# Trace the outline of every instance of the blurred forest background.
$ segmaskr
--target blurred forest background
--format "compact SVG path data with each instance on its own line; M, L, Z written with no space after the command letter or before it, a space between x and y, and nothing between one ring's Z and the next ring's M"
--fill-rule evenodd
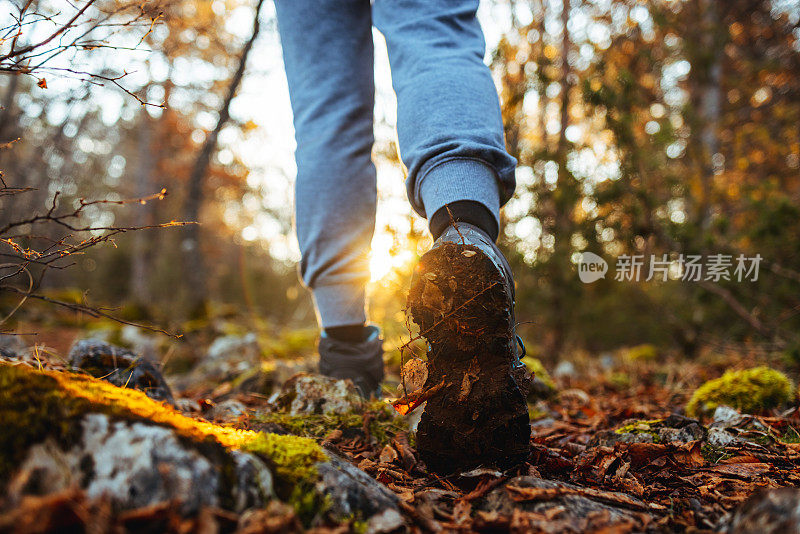
M505 207L502 241L516 272L520 331L540 358L552 362L569 353L595 354L645 344L658 351L693 356L706 352L774 356L800 364L800 3L796 0L486 0L479 13L487 38L487 56L501 97L509 151L519 159L517 196ZM293 131L271 0L1 0L0 5L0 167L4 181L0 203L0 330L17 333L38 331L43 342L58 327L86 327L91 318L84 305L123 319L187 333L219 320L270 336L305 340L312 351L315 323L309 296L296 280L297 251L292 231ZM407 205L394 136L394 100L382 37L377 33L376 161L380 189L379 218L372 259L371 316L387 330L388 350L399 345L406 330L403 310L410 269L429 243L424 224ZM758 281L618 282L611 276L588 285L579 281L575 264L582 251L596 252L613 264L620 255L728 254L763 257ZM173 221L199 221L199 225L121 231ZM84 311L30 297L18 307L29 291ZM80 217L54 220L78 210ZM26 222L38 212L44 220Z

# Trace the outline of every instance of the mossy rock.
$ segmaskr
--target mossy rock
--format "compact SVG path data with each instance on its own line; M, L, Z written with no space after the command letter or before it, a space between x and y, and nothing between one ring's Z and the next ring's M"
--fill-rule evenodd
M745 413L759 413L769 409L781 407L792 401L794 393L794 386L787 376L779 371L763 366L742 370L730 370L725 372L722 377L706 382L695 391L686 407L686 414L692 417L706 416L711 415L718 406L729 406Z
M408 430L407 421L394 410L385 402L378 400L366 403L359 411L342 414L335 413L327 414L310 414L294 415L284 412L272 412L258 414L255 418L256 422L265 425L277 425L284 430L295 435L319 439L326 438L333 430L363 430L365 418L368 422L368 429L371 436L381 444L386 444L399 432Z
M327 460L327 456L314 440L295 436L267 434L216 425L184 416L169 406L155 401L138 391L120 388L104 381L83 375L51 371L41 371L25 366L0 365L0 448L0 480L7 480L25 459L32 447L49 440L65 451L80 443L86 417L90 415L104 415L112 422L139 423L169 429L177 438L200 452L229 478L233 475L233 451L251 452L264 460L275 475L275 488L279 495L297 506L300 513L308 514L309 494L315 495L314 508L318 510L324 498L315 494L316 465Z
M397 500L391 492L363 473L321 448L314 439L231 428L184 416L170 406L153 400L140 391L122 388L86 375L36 369L23 365L0 364L0 492L20 467L34 456L53 464L69 456L72 481L82 481L82 475L93 476L94 466L112 474L132 468L129 464L115 466L118 444L134 443L140 436L151 437L151 443L168 443L174 452L189 451L180 457L181 465L170 465L171 452L153 449L167 469L166 473L202 467L201 476L192 478L200 497L186 513L196 512L200 506L219 506L233 511L260 504L251 497L257 486L259 464L271 480L270 492L293 505L306 525L317 517L326 516L334 519L352 515L368 521ZM94 434L111 437L92 451L88 450L87 430L93 424ZM87 468L77 462L91 456L96 459ZM393 520L402 522L395 507L390 509ZM45 486L36 490L40 493L47 493L58 489ZM146 472L159 476L160 470L148 465ZM173 490L183 486L165 484ZM101 455L107 464L96 462ZM201 487L204 481L209 483L209 489Z

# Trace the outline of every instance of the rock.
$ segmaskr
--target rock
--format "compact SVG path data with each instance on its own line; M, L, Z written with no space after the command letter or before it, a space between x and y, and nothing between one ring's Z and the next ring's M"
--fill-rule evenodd
M126 389L86 375L35 369L28 365L0 365L0 492L4 497L1 506L12 508L27 498L53 495L64 489L82 491L90 500L103 496L115 512L146 507L176 507L182 514L200 516L210 508L237 512L264 505L274 497L292 504L299 518L308 524L323 519L323 512L337 522L347 517L363 520L370 532L389 532L403 526L397 498L388 489L332 452L326 453L313 439L225 427L187 417L168 405L154 401L139 391Z
M328 451L329 461L316 465L321 477L316 487L320 493L330 496L331 512L339 516L348 516L359 515L367 520L367 532L381 533L394 531L403 526L404 522L399 510L399 500L396 495L374 479L333 452Z
M705 428L695 419L688 418L678 414L672 414L662 421L661 426L658 430L658 434L659 438L662 443L672 443L677 442L684 443L706 439L707 433Z
M262 364L261 353L255 334L251 333L242 336L223 336L215 339L209 347L205 356L192 370L183 382L194 385L205 383L217 385L222 382L229 381L234 381L239 377L241 383L248 379L260 378L255 370L260 369Z
M704 439L706 433L702 427L696 423L692 424L682 428L662 428L658 430L658 436L661 443L685 443Z
M609 430L602 430L594 433L587 444L587 448L602 447L612 447L618 443L654 443L657 439L657 433L649 431L631 432L624 432Z
M735 445L741 442L741 440L732 434L722 428L712 427L708 431L707 443L713 447L718 448L723 448Z
M260 349L258 344L256 335L253 333L249 333L243 336L234 336L232 335L219 337L212 342L207 351L207 358L213 360L229 360L233 358L243 362L253 364L260 360Z
M561 360L555 367L553 372L553 376L557 378L570 378L576 376L576 370L575 365L571 362L565 360Z
M589 442L587 446L591 447L604 446L612 446L617 443L684 443L705 440L707 433L706 429L695 420L679 415L672 415L662 420L653 420L649 421L637 420L626 421L624 425L615 431L604 431L596 432Z
M607 352L601 354L599 359L601 367L606 371L610 371L616 366L616 362L612 354Z
M85 490L89 498L107 497L117 510L138 508L168 501L179 501L182 514L196 513L203 506L221 507L225 499L231 500L236 511L263 504L272 493L272 477L264 462L253 455L236 451L230 455L235 481L223 481L218 464L225 454L221 446L204 451L201 444L191 444L179 439L170 429L144 422L114 421L106 414L88 414L80 421L80 432L75 444L66 450L51 438L30 448L16 475L9 484L8 494L13 501L19 501L23 495L40 495L59 491L75 486Z
M230 422L234 421L246 413L247 407L241 402L233 399L229 399L218 403L213 406L204 414L206 419L216 422Z
M158 342L155 336L146 334L141 328L131 325L123 325L120 331L120 338L126 346L130 346L132 351L154 361L158 356Z
M274 498L274 487L272 473L263 461L255 455L232 449L230 453L234 461L235 482L232 493L234 510L241 511L257 506L263 505L265 499Z
M723 428L728 428L735 427L744 422L747 417L741 414L736 410L728 406L723 405L717 407L714 412L712 422L712 426Z
M800 490L793 488L780 488L757 492L748 498L735 512L726 528L722 529L730 534L748 534L752 533L765 534L800 534Z
M137 355L129 350L94 339L85 339L77 342L70 351L69 356L70 365L73 369L85 371L92 376L105 380L119 387L134 388L143 391L150 397L156 400L174 403L172 393L161 372L154 363Z
M521 531L568 532L594 531L591 521L603 518L609 531L642 531L642 511L648 509L645 503L627 495L607 492L610 495L619 496L620 502L628 505L613 506L580 494L568 494L553 496L543 499L517 502L512 499L508 490L502 486L493 490L485 497L477 502L476 508L481 511L495 513L502 516L511 516L515 509L542 514L541 518L546 521L539 525L519 525ZM507 486L522 488L533 488L545 490L581 490L579 486L552 480L545 480L530 476L522 476L508 481ZM558 509L560 513L551 513Z
M349 380L339 380L315 374L300 373L291 378L284 384L274 403L284 412L291 415L332 414L346 414L352 412L363 404L354 385Z
M262 395L269 395L293 376L302 372L311 373L316 369L316 365L310 360L276 360L272 362L262 362L258 363L239 374L231 380L233 391L243 393L256 393Z
M175 408L184 413L197 413L201 411L200 405L195 399L187 398L178 398L175 402Z
M19 358L19 354L12 350L0 347L0 359L8 361L17 361Z
M291 378L299 373L312 373L318 368L314 361L308 359L306 360L277 360L274 362L273 381L277 386L281 386Z
M22 353L26 352L27 348L21 336L5 334L0 334L0 357L4 357L10 359L17 359Z

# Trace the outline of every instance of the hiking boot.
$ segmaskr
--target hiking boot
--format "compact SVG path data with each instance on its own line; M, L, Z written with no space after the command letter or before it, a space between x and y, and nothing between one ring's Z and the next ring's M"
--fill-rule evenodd
M525 459L529 453L530 427L525 394L530 378L520 360L525 351L515 332L513 277L507 261L491 239L477 227L467 223L457 223L446 230L422 258L414 273L407 303L411 316L428 342L428 377L424 389L438 387L436 393L429 398L417 430L417 444L420 455L430 469L441 473L483 465L511 466Z
M365 340L360 342L347 342L330 337L323 331L320 338L318 349L320 357L319 364L319 370L321 374L338 379L350 379L364 398L380 397L380 385L384 376L383 350L380 329L376 326L370 325L365 327Z

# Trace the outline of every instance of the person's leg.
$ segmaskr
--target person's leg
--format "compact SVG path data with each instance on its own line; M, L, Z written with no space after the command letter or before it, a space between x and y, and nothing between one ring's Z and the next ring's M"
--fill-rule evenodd
M277 17L292 105L297 144L296 155L295 221L301 254L300 273L304 282L312 291L321 327L348 338L365 324L365 286L369 278L368 251L373 234L377 197L375 168L371 159L373 140L374 75L372 26L369 0L276 0Z
M479 0L375 0L373 7L374 23L386 38L392 72L393 84L398 100L397 126L401 156L408 170L407 188L410 201L419 214L428 218L433 233L442 233L451 217L478 226L493 238L497 237L499 207L512 196L515 185L514 172L516 160L505 151L503 127L498 97L489 69L483 62L485 47L484 37L476 16ZM449 214L445 208L452 204Z

